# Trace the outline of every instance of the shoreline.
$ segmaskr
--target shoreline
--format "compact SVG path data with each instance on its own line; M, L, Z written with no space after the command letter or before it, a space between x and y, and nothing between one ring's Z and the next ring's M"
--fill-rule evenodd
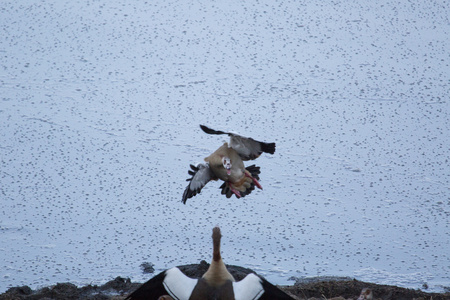
M297 300L313 300L317 299L340 300L357 299L360 293L363 288L369 288L373 291L374 299L411 300L439 300L450 299L450 287L444 287L445 293L426 292L419 289L411 289L395 286L378 284L360 281L349 277L315 277L317 278L299 279L292 285L276 285L281 289ZM12 287L0 295L0 300L47 299L64 300L62 299L123 300L128 295L139 287L143 282L132 282L129 278L118 277L102 285L87 285L79 287L72 283L59 283L34 290L27 286ZM202 260L199 264L195 264L180 266L179 267L186 275L195 278L201 277L210 265ZM228 270L236 280L240 280L249 273L255 273L253 270L237 266L227 265ZM150 278L158 274L149 274Z
M382 285L359 281L355 279L346 281L338 280L312 282L303 284L297 284L278 287L287 293L295 299L302 300L340 300L357 299L363 287L372 289L374 295L374 299L411 300L441 300L450 299L450 292L444 293L429 293L419 290L410 289L394 286ZM10 288L5 292L0 295L0 300L45 299L63 300L67 299L116 300L123 300L143 283L133 282L128 278L118 277L102 285L89 285L78 287L71 283L58 283L54 285L33 290L27 286L15 287Z

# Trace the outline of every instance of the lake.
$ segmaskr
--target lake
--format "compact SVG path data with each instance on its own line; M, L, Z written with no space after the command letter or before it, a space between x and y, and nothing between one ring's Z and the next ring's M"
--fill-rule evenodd
M103 283L119 275L143 282L153 275L141 273L141 262L153 263L157 272L174 266L211 260L211 229L218 224L222 230L222 252L225 263L252 268L275 284L291 284L290 277L347 276L370 282L422 289L426 283L433 292L450 286L450 164L450 122L449 11L444 2L379 1L367 3L351 1L161 1L139 2L94 0L72 1L4 1L1 8L0 117L0 293L13 286L28 285L33 288L69 281L78 285ZM190 164L198 163L221 145L227 136L208 136L199 129L199 124L278 144L274 156L265 154L253 162L261 168L260 183L264 187L241 199L220 196L219 182L211 182L184 206L181 202Z

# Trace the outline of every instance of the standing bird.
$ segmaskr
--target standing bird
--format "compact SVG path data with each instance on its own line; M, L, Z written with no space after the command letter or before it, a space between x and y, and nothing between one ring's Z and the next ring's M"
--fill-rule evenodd
M212 234L213 244L213 256L212 261L208 269L201 278L196 279L188 277L177 267L172 268L157 275L145 283L124 300L234 300L267 300L271 299L286 300L294 300L278 288L252 272L237 282L227 269L222 259L220 250L221 232L219 227L215 227Z
M252 160L256 159L264 152L274 154L275 150L275 143L267 143L258 141L232 133L214 130L200 124L201 129L206 133L219 135L224 134L230 135L230 143L225 143L209 156L204 159L206 163L201 163L196 166L190 165L191 169L188 173L193 176L188 179L189 183L183 194L182 201L185 204L188 199L196 195L210 181L219 179L225 182L219 187L222 189L221 194L225 194L228 199L234 194L238 198L243 197L251 193L257 187L263 189L259 182L260 167L253 165L245 168L243 161Z

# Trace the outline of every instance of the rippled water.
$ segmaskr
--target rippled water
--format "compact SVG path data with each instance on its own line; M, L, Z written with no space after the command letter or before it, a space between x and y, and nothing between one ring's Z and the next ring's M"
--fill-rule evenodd
M253 268L274 283L286 284L291 276L350 276L361 280L419 288L426 282L432 291L450 285L449 112L449 14L445 4L384 1L371 3L304 1L234 1L214 3L209 1L151 1L147 3L112 1L44 1L3 2L1 11L0 64L0 183L0 292L17 285L43 286L66 280L78 284L105 282L119 275L141 281L150 278L138 268L143 261L154 263L157 271L177 265L194 263L211 258L211 228L219 224L223 233L223 256L226 263ZM189 164L198 162L222 144L225 137L204 135L197 125L201 123L216 129L231 130L261 140L278 143L275 155L264 155L255 162L262 168L260 189L243 199L220 197L217 182L209 183L201 193L183 205L181 199Z

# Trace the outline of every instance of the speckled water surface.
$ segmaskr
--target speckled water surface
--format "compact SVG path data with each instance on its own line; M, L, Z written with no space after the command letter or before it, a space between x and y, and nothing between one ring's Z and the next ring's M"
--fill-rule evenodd
M225 262L252 268L274 283L287 284L290 277L349 276L362 280L418 288L426 282L433 292L450 285L450 165L449 161L450 27L448 4L435 0L424 3L401 1L123 1L87 0L79 1L3 1L0 10L0 293L12 286L29 285L33 288L66 281L77 284L102 283L119 275L143 282L152 276L141 272L140 263L151 262L157 270L211 259L211 228L219 224L223 233L223 255ZM225 140L226 136L209 136L198 128L201 123L216 129L235 131L259 140L278 143L275 155L262 155L255 163L261 167L261 184L265 187L242 199L221 197L218 182L209 183L200 194L183 205L181 201L189 164L199 162Z

